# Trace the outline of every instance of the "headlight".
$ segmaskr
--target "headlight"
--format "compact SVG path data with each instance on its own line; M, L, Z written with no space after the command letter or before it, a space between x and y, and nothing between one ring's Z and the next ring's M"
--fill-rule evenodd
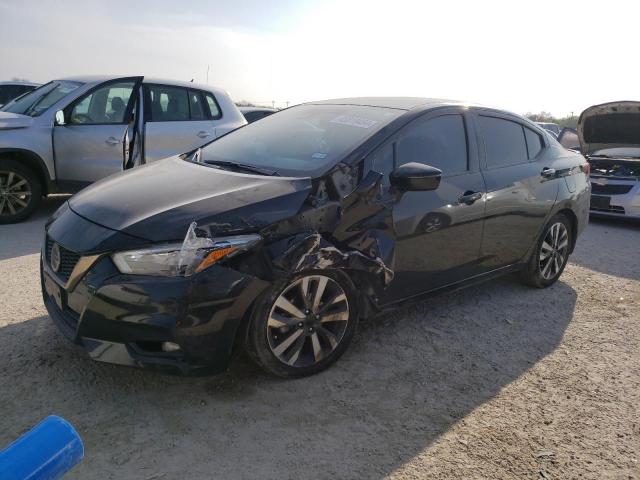
M113 254L112 258L119 271L126 274L160 276L188 276L198 273L219 261L247 250L258 244L262 238L258 235L243 235L215 238L192 238L188 235L184 242L180 243L160 245L145 249L126 251Z

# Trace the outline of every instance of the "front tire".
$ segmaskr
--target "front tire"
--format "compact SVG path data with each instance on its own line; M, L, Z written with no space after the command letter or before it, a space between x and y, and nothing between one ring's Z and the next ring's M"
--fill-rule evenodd
M545 288L556 282L564 270L568 261L569 253L572 242L572 232L570 220L564 214L556 214L547 223L526 267L521 273L521 278L525 284L538 288Z
M267 372L285 378L294 378L315 374L327 368L345 352L355 332L358 319L357 304L354 287L347 277L337 272L311 270L294 276L287 281L275 285L266 292L257 303L249 327L247 350L254 361Z
M19 162L14 160L6 159L0 159L0 224L5 224L16 223L25 220L37 209L41 202L42 198L42 185L33 171Z

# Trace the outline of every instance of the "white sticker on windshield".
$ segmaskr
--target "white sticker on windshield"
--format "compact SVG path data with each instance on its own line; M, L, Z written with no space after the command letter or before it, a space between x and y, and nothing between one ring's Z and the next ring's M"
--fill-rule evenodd
M312 154L312 158L317 159L323 159L327 157L327 155L328 154L324 153L317 152Z
M342 115L337 117L329 122L361 128L367 129L376 124L376 121L360 117L348 115Z

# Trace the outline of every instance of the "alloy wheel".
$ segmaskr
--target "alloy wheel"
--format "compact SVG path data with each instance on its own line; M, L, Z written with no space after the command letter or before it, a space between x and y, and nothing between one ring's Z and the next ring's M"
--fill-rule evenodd
M550 280L559 274L567 259L569 240L568 232L566 227L562 222L557 222L550 227L541 245L539 256L539 267L542 277L546 280Z
M350 315L349 305L346 293L339 283L325 275L309 275L295 280L282 291L272 306L268 317L267 334L269 347L276 358L285 364L295 367L308 367L321 361L333 352L339 345L345 333Z
M27 179L18 173L13 171L0 171L0 215L16 215L27 207L30 201L32 193L31 188Z

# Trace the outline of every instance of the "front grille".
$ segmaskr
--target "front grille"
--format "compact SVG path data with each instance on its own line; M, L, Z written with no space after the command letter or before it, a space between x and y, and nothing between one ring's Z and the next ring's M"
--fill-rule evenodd
M600 185L596 183L592 183L592 194L615 195L619 195L628 193L633 187L633 185L619 184L614 184Z
M59 270L55 272L59 278L66 282L69 278L73 270L81 257L80 255L65 248L59 245L60 255L61 258ZM46 255L46 259L50 266L51 264L51 251L55 242L47 236Z

